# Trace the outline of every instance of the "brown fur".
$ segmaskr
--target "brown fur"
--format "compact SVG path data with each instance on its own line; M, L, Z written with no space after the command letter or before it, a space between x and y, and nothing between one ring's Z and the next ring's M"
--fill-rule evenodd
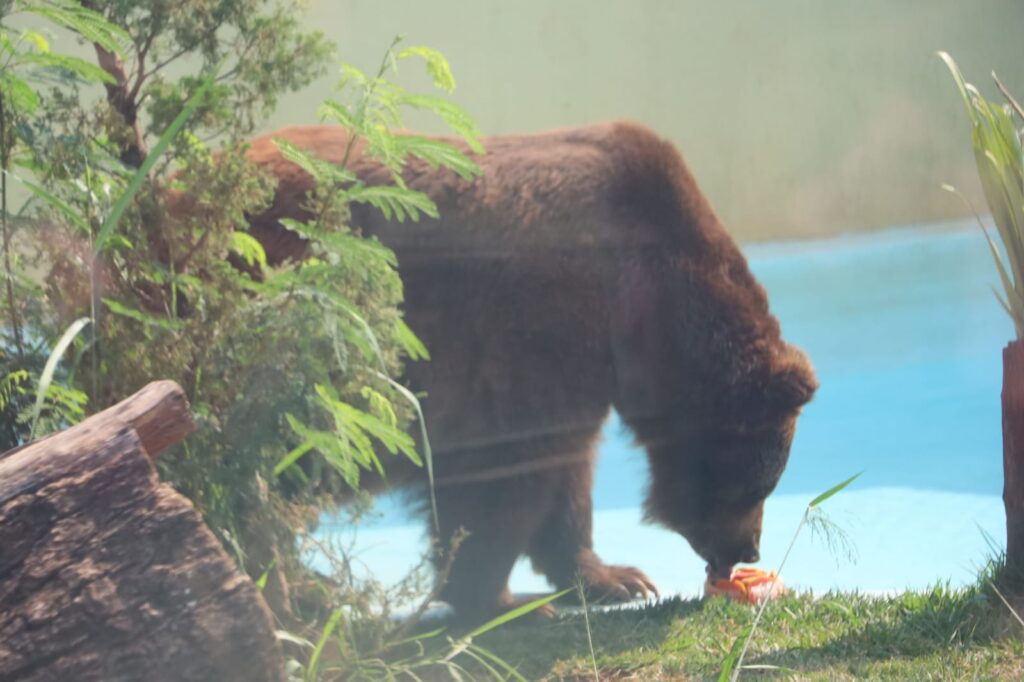
M783 342L766 297L673 146L637 124L617 122L539 134L485 139L487 154L477 159L484 174L472 183L414 161L404 174L409 186L433 197L442 218L398 225L365 206L353 206L353 224L395 249L405 287L407 321L429 347L433 360L408 366L406 381L428 395L423 404L435 454L441 539L463 526L471 533L459 552L443 595L465 618L480 618L511 604L506 581L515 559L524 554L559 588L573 585L578 572L593 593L621 598L644 592L651 582L636 569L604 565L591 548L591 488L596 438L611 407L616 408L647 450L651 472L647 517L681 533L715 570L757 558L763 504L785 466L798 412L817 386L805 356ZM341 160L348 140L338 127L314 126L285 129L253 140L249 157L278 176L275 205L251 224L273 261L302 256L304 244L276 224L281 216L297 217L311 179L281 156L271 139L278 136L336 162ZM356 147L351 166L365 182L387 183L387 173ZM390 481L422 482L421 471L391 470Z

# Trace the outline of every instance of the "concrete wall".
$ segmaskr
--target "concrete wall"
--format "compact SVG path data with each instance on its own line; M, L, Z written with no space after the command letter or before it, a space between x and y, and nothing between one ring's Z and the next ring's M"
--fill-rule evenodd
M396 33L406 34L406 44L423 44L442 50L450 60L459 85L454 98L475 116L485 133L513 133L625 117L644 122L677 143L732 232L746 240L816 235L963 216L963 204L939 188L940 182L953 182L981 205L966 121L954 85L934 51L950 50L972 82L994 97L988 74L994 68L1007 85L1024 97L1024 3L1020 0L777 0L695 1L520 0L513 2L438 0L314 0L308 20L339 44L339 58L370 71ZM335 80L334 76L287 102L267 126L316 121L316 107ZM426 83L410 65L402 74L404 84ZM431 129L428 121L412 118L411 125Z

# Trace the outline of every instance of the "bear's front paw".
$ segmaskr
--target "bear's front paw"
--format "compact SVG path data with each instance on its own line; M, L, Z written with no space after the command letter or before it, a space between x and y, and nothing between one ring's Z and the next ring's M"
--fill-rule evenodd
M599 602L625 602L637 597L645 599L659 596L658 590L652 580L636 567L600 564L580 567L580 574L588 599L593 599Z

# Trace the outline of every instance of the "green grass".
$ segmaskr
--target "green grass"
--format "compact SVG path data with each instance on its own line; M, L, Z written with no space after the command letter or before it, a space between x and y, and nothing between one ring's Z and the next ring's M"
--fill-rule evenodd
M844 680L879 679L935 680L1024 680L1024 631L986 583L958 591L940 585L927 592L908 592L886 597L852 593L798 594L774 602L767 608L746 657L741 679ZM601 680L716 680L735 637L754 620L754 609L719 598L709 600L668 600L646 608L590 613L589 624ZM594 668L583 614L569 612L547 623L507 627L487 634L477 642L518 669L529 680L594 680Z

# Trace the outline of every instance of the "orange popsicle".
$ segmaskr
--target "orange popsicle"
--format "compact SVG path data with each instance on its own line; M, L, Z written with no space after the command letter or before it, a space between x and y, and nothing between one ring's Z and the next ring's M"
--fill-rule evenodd
M782 580L774 571L765 571L761 569L747 567L735 569L729 579L706 580L704 587L705 596L710 597L716 595L723 594L739 602L754 604L758 603L767 598L777 598L785 592Z

